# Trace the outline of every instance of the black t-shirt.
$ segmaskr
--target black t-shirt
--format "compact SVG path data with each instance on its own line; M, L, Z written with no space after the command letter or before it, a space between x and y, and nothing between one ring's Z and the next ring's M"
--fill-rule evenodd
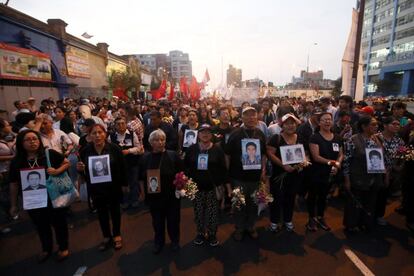
M165 206L172 203L173 204L180 204L176 202L179 202L175 195L175 187L173 183L176 173L184 170L183 162L179 157L176 152L172 151L165 151L162 153L155 153L149 152L145 153L141 160L140 169L140 175L139 179L144 182L144 188L146 195L146 202L151 208L155 208ZM147 170L152 170L155 169L160 169L160 183L161 189L159 193L148 193L147 184Z
M259 169L249 170L243 170L242 155L242 139L258 139L260 144L260 154L262 159L265 155L266 151L266 140L265 136L261 130L256 128L254 129L248 129L241 127L233 131L230 136L227 144L225 147L225 153L230 156L230 163L229 174L230 178L235 179L241 181L260 181L261 171L263 168Z
M287 144L282 135L275 134L269 139L268 144L270 146L276 148L275 156L276 155L280 160L281 158L280 147L283 146L299 144L304 144L303 137L297 135L297 139L295 144ZM273 173L272 176L274 177L280 175L280 174L285 172L285 170L281 167L275 164L272 164L273 169Z
M34 160L30 160L31 162L27 160L20 160L15 158L11 161L9 179L11 183L21 183L20 172L21 169L26 169L31 168L31 165L33 165ZM49 154L51 165L52 167L56 169L60 167L64 159L64 156L52 149L49 150ZM47 163L46 156L47 155L43 154L42 155L38 157L37 162L38 166L47 169ZM46 179L49 176L46 171ZM20 187L21 189L21 184Z
M230 124L228 128L223 129L219 125L212 127L213 141L215 143L219 143L223 150L224 148L226 143L227 143L232 131L234 130L234 126L233 128Z
M333 139L329 141L324 138L318 131L310 137L310 144L315 144L319 146L319 155L324 158L330 160L337 160L339 153L340 149L343 147L342 140L338 135L334 135ZM322 182L324 183L329 181L329 177L331 169L331 167L326 164L319 163L314 161L311 154L312 165L310 174L313 182Z
M190 146L185 157L185 164L189 177L191 177L197 185L200 190L212 190L216 186L223 184L227 181L227 173L225 161L225 157L224 153L222 149L219 145L214 145L208 150L204 151L200 150L199 143L194 145ZM207 154L207 170L199 170L198 168L199 154Z

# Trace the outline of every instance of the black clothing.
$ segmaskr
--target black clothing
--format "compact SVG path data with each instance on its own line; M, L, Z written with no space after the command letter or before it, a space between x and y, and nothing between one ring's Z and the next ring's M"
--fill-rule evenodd
M80 156L81 160L86 166L85 172L85 177L90 195L97 210L102 233L105 239L111 237L110 228L110 216L112 221L112 233L114 237L120 236L121 213L120 212L120 202L122 198L122 186L127 186L128 184L126 176L127 174L126 166L124 157L120 148L115 144L106 142L101 154L98 154L95 149L94 144L90 143L81 151ZM108 154L110 159L110 165L112 181L108 182L91 184L91 181L89 173L89 157L94 156L105 155Z
M128 184L126 177L126 166L124 157L120 148L116 145L112 143L106 142L101 154L98 154L95 149L94 144L90 143L80 152L80 157L81 161L85 164L85 169L84 173L85 177L88 187L88 191L95 202L96 197L112 198L113 197L121 200L122 196L122 186L127 186ZM106 155L108 154L110 158L110 165L112 181L103 183L91 184L91 181L89 173L89 157L93 156Z
M163 130L166 135L166 149L174 151L177 150L178 140L177 133L171 125L167 123L163 122L161 122L159 126L160 127L154 127L154 126L150 124L145 126L144 136L143 140L144 146L145 151L151 151L152 149L148 139L151 133L155 130L159 129Z
M192 178L197 185L198 189L201 190L206 191L214 189L216 185L217 186L224 184L227 180L227 173L225 161L225 156L223 150L218 145L213 145L209 150L205 151L200 150L199 144L195 144L190 146L186 154L185 159L185 166L188 172L188 176ZM199 154L208 154L208 170L197 170L198 156Z
M339 150L343 148L342 142L340 136L334 135L333 139L329 141L324 138L318 131L310 137L309 143L319 145L319 155L324 158L330 160L337 160L339 154ZM319 183L323 182L324 183L328 182L331 170L331 166L314 161L311 154L312 165L311 170L311 182ZM336 150L335 152L334 147Z
M223 150L224 150L229 138L231 134L234 129L235 128L230 125L228 127L224 129L220 128L220 126L219 125L212 127L213 141L213 143L219 143Z
M263 116L263 122L267 124L265 125L268 126L275 120L276 120L276 116L275 113L269 110L267 114L266 112Z
M165 151L161 153L154 153L150 152L146 153L142 159L141 167L140 180L144 182L144 188L146 195L146 202L149 206L150 212L152 217L152 221L154 233L154 243L158 246L163 246L165 243L165 225L167 222L167 228L170 239L172 243L178 244L179 240L180 208L180 199L176 198L175 193L176 189L173 183L176 173L183 171L184 167L182 161L175 151ZM147 191L147 169L160 169L160 175L161 189L160 193L150 194Z
M68 227L66 218L67 212L67 208L59 208L55 209L50 206L49 207L36 209L28 210L28 214L36 227L41 243L43 252L47 252L51 253L53 249L53 239L52 226L55 232L56 240L60 251L68 250Z
M172 200L159 208L150 207L150 212L152 217L152 221L154 232L154 241L155 245L159 246L163 246L165 243L165 227L167 223L167 231L170 239L173 244L179 244L180 228L180 200Z
M28 214L35 226L42 245L42 251L51 253L53 249L53 234L51 229L53 228L55 232L57 242L61 251L68 249L68 228L66 218L67 212L67 208L53 208L49 197L47 207L35 209L27 210ZM16 158L11 161L10 168L10 182L20 184L19 189L21 192L21 187L20 170L29 168L34 163L27 160L21 160ZM50 149L49 154L50 161L53 168L59 168L64 160L64 156L54 150ZM37 158L37 164L42 167L47 168L47 162L45 154L43 154ZM46 171L46 179L49 176Z
M117 139L117 132L114 132L110 134L110 136L111 142L117 145L123 150L127 150L136 146L134 143L134 137L136 136L135 132L133 132L125 133L124 141L122 141L123 143L122 147ZM124 155L127 167L131 167L136 166L139 164L140 155L137 155L129 153L130 154Z
M266 153L266 138L262 131L256 128L252 129L248 129L241 127L233 131L229 138L229 140L225 148L225 153L230 156L230 163L229 174L230 178L238 180L247 182L260 181L261 173L263 168L255 170L243 170L242 161L242 145L241 143L242 139L259 139L260 145L260 154L263 159Z
M144 189L146 193L146 203L151 207L162 207L166 205L171 202L178 201L180 200L175 197L175 187L173 183L176 173L184 170L183 162L179 157L176 152L170 151L165 151L161 153L155 153L149 152L144 155L142 159L140 175L140 180L144 182ZM157 169L159 168L160 170L161 193L147 194L147 169Z
M30 168L30 165L34 163L27 160L28 159L22 160L14 158L11 162L10 165L10 170L9 179L11 183L16 183L20 184L21 183L20 174L20 170ZM64 160L64 156L52 149L50 149L49 154L51 165L54 169L59 168ZM39 167L44 167L46 170L47 166L47 163L46 156L47 155L43 154L37 158L37 163ZM46 171L46 178L50 177L49 176ZM18 189L21 190L21 184ZM29 160L32 161L34 160Z
M315 133L315 129L316 127L315 125L313 130L312 127L309 121L308 121L302 124L297 128L297 130L298 140L300 136L300 138L301 140L305 150L308 151L309 149L309 145L310 137Z
M97 209L98 217L102 233L104 238L108 238L113 237L120 236L121 216L119 200L115 198L111 198L97 197L93 202L96 209ZM110 227L110 217L112 221L112 234Z

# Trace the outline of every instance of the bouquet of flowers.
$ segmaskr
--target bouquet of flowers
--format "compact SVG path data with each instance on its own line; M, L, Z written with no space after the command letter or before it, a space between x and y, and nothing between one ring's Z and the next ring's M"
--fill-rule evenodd
M173 120L174 121L172 116L166 117L168 116L166 116L162 118L162 122L163 122L167 123L171 125L173 124Z
M232 205L232 208L235 209L239 210L243 207L242 206L246 204L245 199L245 197L243 193L242 188L239 187L234 189L233 188L231 201Z
M198 189L197 185L192 179L187 177L184 173L185 172L180 172L175 175L175 181L174 179L173 184L176 188L176 190L175 194L177 198L186 197L190 199L190 200L194 200L195 196L198 191Z
M268 191L266 188L266 187L265 183L261 182L260 182L258 190L255 191L251 196L255 203L258 207L258 215L260 215L261 211L263 211L267 207L269 203L273 202L274 198L273 197Z
M395 154L395 158L398 159L405 161L413 161L414 159L414 147L412 146L401 146L396 150Z

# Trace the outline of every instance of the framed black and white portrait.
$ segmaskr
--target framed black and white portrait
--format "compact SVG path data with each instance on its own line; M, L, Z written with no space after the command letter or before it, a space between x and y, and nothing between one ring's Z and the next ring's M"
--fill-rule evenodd
M47 207L48 196L46 186L46 175L45 168L41 167L30 169L24 169L20 170L21 184L22 188L23 200L23 208L26 210L41 208Z
M383 150L380 148L366 148L365 151L366 155L367 169L367 173L371 174L378 173L384 173L385 171L384 159Z
M197 143L197 139L198 131L196 130L186 129L184 134L183 147L190 147L192 145Z
M88 160L88 166L91 183L92 184L102 183L107 182L111 182L112 180L111 172L110 167L110 157L107 153L107 155L94 156L90 156Z
M306 157L305 154L304 148L302 144L298 144L294 145L280 146L280 151L282 163L284 165L296 164L304 162Z

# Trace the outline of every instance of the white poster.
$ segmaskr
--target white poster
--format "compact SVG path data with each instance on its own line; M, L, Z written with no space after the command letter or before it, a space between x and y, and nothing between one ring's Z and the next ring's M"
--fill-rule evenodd
M37 167L32 169L24 169L20 171L21 182L23 198L23 206L24 210L28 210L32 209L43 208L47 206L48 196L46 186L46 177L45 168L41 167Z
M257 100L259 96L259 87L250 87L248 88L233 88L232 91L232 104L237 107L241 106L243 102L249 102L250 104L257 103Z
M88 160L88 166L91 183L92 184L102 183L106 182L110 182L112 181L110 164L110 157L108 153L107 155L91 156Z

